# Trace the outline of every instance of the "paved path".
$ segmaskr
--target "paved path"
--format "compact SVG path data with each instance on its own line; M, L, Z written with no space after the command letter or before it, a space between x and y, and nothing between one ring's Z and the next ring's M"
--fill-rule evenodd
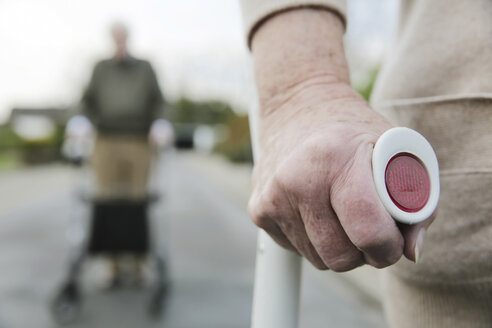
M70 327L123 327L220 328L249 327L253 281L256 231L246 215L245 207L249 190L249 167L232 167L219 160L188 154L171 155L158 180L165 188L165 200L154 209L155 226L154 231L158 237L160 248L167 251L173 288L165 314L161 321L154 322L146 318L144 310L148 292L133 288L111 291L102 289L99 282L104 274L104 268L98 260L90 262L84 271L84 304L80 321ZM49 315L48 304L58 283L62 279L68 255L67 227L76 227L87 215L87 208L73 198L66 168L58 167L35 173L46 187L44 192L26 202L19 202L19 195L10 197L15 204L0 212L0 328L33 327L55 327ZM384 327L379 303L340 275L317 272L306 265L304 269L301 327ZM14 180L17 190L23 190L20 184L26 181ZM0 184L6 186L5 176L0 176Z

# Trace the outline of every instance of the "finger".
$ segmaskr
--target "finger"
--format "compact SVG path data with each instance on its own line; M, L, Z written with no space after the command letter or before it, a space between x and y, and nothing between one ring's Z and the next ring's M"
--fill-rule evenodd
M258 194L253 195L248 206L251 217L255 224L266 231L280 246L294 251L303 256L317 268L323 270L328 269L316 252L307 235L301 218L295 206L292 206L290 201L286 198L286 194L280 188L274 187L266 192L262 192L261 197L254 197Z
M278 213L282 217L276 220L276 221L283 233L300 254L313 264L317 269L324 270L328 269L328 268L316 250L307 234L305 226L297 205L288 202L290 205L282 212ZM284 192L284 196L287 197L285 194Z
M301 207L301 213L308 237L318 254L329 269L338 272L343 272L348 271L364 264L365 263L363 255L352 243L341 226L328 201L324 203L318 203L317 206L313 205Z
M262 193L260 197L257 197L258 193L253 193L248 206L248 210L251 218L256 225L266 231L275 242L281 246L298 254L303 256L319 269L327 269L320 257L316 253L307 236L301 219L288 200L280 189L274 187L267 189Z
M293 245L285 235L280 228L275 222L271 221L271 225L269 225L263 228L262 229L266 231L268 234L277 244L286 249L294 252L300 255L301 255L294 245Z
M353 161L338 175L331 188L331 202L334 210L343 228L354 245L363 252L368 263L378 268L386 267L397 262L403 253L404 240L395 222L383 207L376 192L372 176L371 165L372 145L368 145L358 150Z
M404 246L404 254L406 258L417 263L421 257L422 253L425 234L427 229L434 220L436 216L437 212L435 212L430 218L424 221L417 224L411 225L399 223L399 227L401 232L404 238L405 243Z
M320 270L324 270L328 269L328 267L321 258L317 252L315 248L309 239L303 224L300 218L292 221L293 224L285 225L280 224L280 228L284 233L284 235L288 238L290 242L297 250L300 254L304 257L318 269Z
M268 206L262 202L260 202L258 197L255 197L256 193L253 193L249 201L248 206L248 211L251 219L255 224L258 228L262 229L278 244L282 247L295 252L298 253L295 247L293 246L277 224L275 222L272 217L276 210L272 206Z

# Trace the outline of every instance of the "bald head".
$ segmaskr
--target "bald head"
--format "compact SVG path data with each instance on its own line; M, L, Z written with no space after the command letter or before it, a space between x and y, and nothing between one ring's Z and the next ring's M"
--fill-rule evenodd
M127 26L120 22L116 22L112 24L111 29L111 34L114 44L115 44L116 56L119 57L125 56L127 53L127 47L128 31Z

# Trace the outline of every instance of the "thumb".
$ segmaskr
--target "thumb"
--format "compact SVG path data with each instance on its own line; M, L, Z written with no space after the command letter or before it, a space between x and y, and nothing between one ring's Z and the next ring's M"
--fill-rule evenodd
M422 253L423 249L425 236L427 229L434 220L436 216L436 212L434 212L432 216L426 220L417 224L409 225L410 224L397 223L403 236L405 242L404 249L404 254L406 258L416 263L418 263L421 258Z

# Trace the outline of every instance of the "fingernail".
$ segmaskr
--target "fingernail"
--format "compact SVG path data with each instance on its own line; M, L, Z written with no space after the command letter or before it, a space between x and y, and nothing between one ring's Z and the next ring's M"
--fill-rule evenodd
M415 263L418 263L420 258L422 254L422 248L426 231L424 228L420 230L418 234L415 249Z

